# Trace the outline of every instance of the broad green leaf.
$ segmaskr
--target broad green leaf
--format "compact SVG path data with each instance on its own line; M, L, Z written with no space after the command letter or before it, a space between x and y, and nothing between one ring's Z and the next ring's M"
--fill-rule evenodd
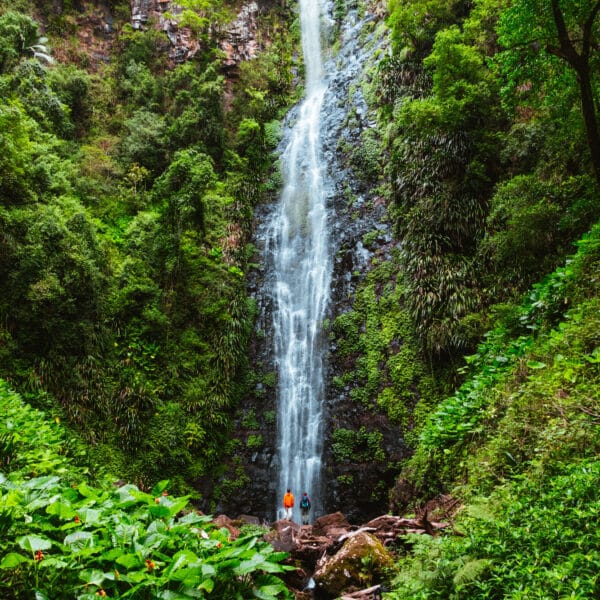
M60 482L60 478L56 476L44 476L30 479L25 481L20 486L25 489L29 489L46 490L54 487Z
M76 531L66 536L63 542L65 546L69 546L72 550L76 552L85 548L90 548L94 546L94 541L92 532L82 531Z
M202 577L205 578L209 578L217 575L217 571L212 565L207 563L203 563L201 566L202 572Z
M98 494L96 490L91 487L84 482L82 482L76 488L79 493L83 496L87 498L96 499L98 498Z
M152 516L156 518L163 518L171 516L171 512L167 506L160 504L156 504L149 507L149 511Z
M527 363L528 368L533 369L542 369L546 368L546 364L542 362L531 360L530 359Z
M233 570L238 575L244 575L252 572L264 566L265 561L263 556L257 553L253 557L248 560L241 561L238 567Z
M129 493L131 497L140 502L144 502L145 503L150 504L155 502L155 497L147 493L140 491L136 489L129 489Z
M61 519L65 520L69 520L73 519L76 514L72 507L70 503L63 500L64 499L60 499L47 506L46 511L48 514L57 516Z
M189 598L204 598L204 595L199 591L193 588L185 588L180 592L169 590L165 590L159 591L156 596L157 600L189 600Z
M189 495L176 501L171 504L166 504L170 512L170 516L175 516L187 506L189 501Z
M131 582L137 583L142 582L149 579L154 579L152 575L148 573L144 570L135 570L137 571L132 571L127 574Z
M172 562L168 570L171 572L184 567L190 564L199 563L200 561L199 557L195 553L190 550L185 549L178 552L173 556Z
M152 489L150 493L154 497L159 496L164 491L167 489L170 482L169 480L162 480L157 483Z
M179 525L199 523L200 522L207 523L212 521L212 517L207 515L201 515L194 512L190 512L178 519L177 524Z
M101 555L100 558L105 561L114 561L122 555L124 554L124 553L123 549L119 548L111 548L111 549Z
M198 565L197 567L185 567L177 570L169 574L168 579L174 581L179 581L186 585L191 586L196 584L201 578L201 569Z
M140 490L135 485L131 484L127 484L117 489L116 493L118 494L120 503L122 505L128 506L135 502L135 499L133 495L134 492L140 493Z
M87 569L82 571L79 575L79 579L85 582L85 584L90 585L100 586L105 579L105 575L103 571L96 569Z
M101 522L101 511L95 509L87 508L83 508L78 511L78 515L83 522L87 525L95 525Z
M258 589L253 589L252 594L253 592L253 597L257 598L260 600L277 600L277 596L282 590L271 591L273 586L265 586L267 587L262 587Z
M198 585L198 589L202 589L206 591L210 594L213 590L215 585L215 583L213 579L205 579Z
M11 552L4 556L0 564L0 569L10 569L15 567L24 562L28 562L32 560L18 553Z
M39 569L48 569L55 570L64 569L69 567L70 563L60 558L55 558L51 556L45 559L39 563Z
M124 554L115 560L116 563L123 566L129 570L141 567L143 564L142 560L137 556L139 555L128 553L130 554Z
M17 540L17 542L21 548L25 550L33 553L39 550L46 550L52 547L52 541L48 539L33 535L28 535L22 537Z

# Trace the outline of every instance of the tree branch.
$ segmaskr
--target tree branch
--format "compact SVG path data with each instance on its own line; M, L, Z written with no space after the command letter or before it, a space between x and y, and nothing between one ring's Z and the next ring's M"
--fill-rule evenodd
M557 30L560 47L560 54L557 53L559 49L547 47L547 51L561 57L578 70L580 67L581 58L575 49L569 36L565 21L558 0L551 0L552 11L554 20Z
M583 31L582 54L585 58L589 57L591 44L592 32L593 23L597 16L600 10L600 0L597 1L592 10L589 17L586 21L584 25Z

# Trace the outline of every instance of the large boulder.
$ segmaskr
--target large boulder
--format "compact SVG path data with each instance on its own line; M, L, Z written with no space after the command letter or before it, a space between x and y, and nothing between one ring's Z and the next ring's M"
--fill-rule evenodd
M360 589L383 580L386 569L393 565L393 559L380 541L368 532L358 531L348 537L339 551L333 556L324 555L318 563L313 577L318 589L333 597L337 597L352 588Z

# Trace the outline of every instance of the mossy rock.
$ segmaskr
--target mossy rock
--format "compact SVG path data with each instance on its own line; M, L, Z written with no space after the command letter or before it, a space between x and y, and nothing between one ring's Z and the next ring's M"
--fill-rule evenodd
M347 540L339 551L333 556L325 556L318 565L313 577L319 589L334 597L338 597L343 592L351 587L362 588L381 581L385 571L394 564L391 556L380 541L374 536L365 532L358 532Z

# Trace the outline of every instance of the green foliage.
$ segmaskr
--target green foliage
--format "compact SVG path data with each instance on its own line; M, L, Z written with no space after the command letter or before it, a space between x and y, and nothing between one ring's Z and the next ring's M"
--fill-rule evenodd
M163 66L166 61L165 51L168 46L168 40L165 33L154 28L150 28L143 30L134 30L131 25L128 23L123 26L118 42L118 46L116 49L116 66L121 71L120 75L124 75L124 72L132 62L144 65L154 70L158 70Z
M96 238L95 229L89 217L72 197L60 197L52 206L38 205L13 211L8 219L4 221L5 231L12 231L16 234L8 248L7 261L3 276L12 283L0 306L5 319L10 323L21 323L15 337L22 349L36 356L45 356L51 351L57 354L83 354L95 336L95 324L101 311L102 295L106 289L106 279L103 270L105 255Z
M455 26L437 33L432 53L423 61L423 67L432 71L432 87L430 96L410 98L401 103L389 142L391 146L391 174L398 211L398 231L403 242L402 268L406 275L406 303L425 350L442 355L464 350L472 343L461 326L461 319L476 307L478 300L476 283L470 276L474 248L482 234L486 208L485 194L489 187L491 164L490 133L480 126L482 122L491 128L498 121L494 106L495 86L489 74L481 51L467 43L463 33Z
M523 331L534 332L527 335L522 335L513 340L507 339L507 331L502 325L488 333L486 341L479 346L476 354L465 359L472 375L454 395L441 403L429 420L421 435L423 447L428 450L440 449L465 441L477 433L482 433L483 420L496 413L493 404L494 396L490 391L508 377L513 377L516 370L532 370L546 368L545 364L537 360L523 360L531 350L538 331L545 330L564 318L573 318L564 312L568 304L567 292L578 272L572 263L580 264L589 261L593 255L588 246L584 244L579 254L567 262L567 266L558 269L534 287L525 300L516 316ZM597 239L597 227L590 239Z
M407 47L411 50L423 53L429 48L437 31L445 26L455 23L458 15L464 12L465 4L462 0L454 0L450 2L442 0L420 0L394 1L390 2L388 24L392 30L392 37L397 53Z
M361 143L354 148L351 157L351 164L358 178L371 183L377 181L381 171L380 160L380 143L373 129L367 129L362 135Z
M90 94L91 90L91 80L89 75L84 71L72 65L58 65L47 72L50 87L56 93L62 104L69 108L69 115L74 124L79 135L83 135L90 122L93 102Z
M516 318L514 312L498 312L498 324L468 362L470 376L454 396L442 402L423 429L421 445L403 472L420 491L431 493L427 486L436 481L437 488L450 489L464 498L467 505L455 527L469 533L466 537L447 536L440 541L424 541L413 547L413 553L403 561L402 576L395 585L398 599L409 593L424 598L546 597L548 590L560 589L562 595L585 599L597 593L595 578L590 576L596 562L595 538L588 533L591 523L588 512L599 501L592 482L598 471L598 378L597 359L599 343L598 274L600 267L599 225L580 241L578 253L534 288L525 299ZM515 329L532 332L515 339Z
M36 24L30 17L20 13L10 11L0 15L0 73L6 73L17 64L19 60L28 55L31 56L36 52L34 47L38 40L38 29Z
M589 177L573 177L559 183L542 181L533 175L522 175L509 180L499 186L491 201L490 212L487 219L488 232L480 247L480 252L486 259L486 265L491 260L494 265L494 272L504 274L501 280L497 275L487 283L492 294L496 294L513 286L520 288L531 282L536 273L553 270L558 260L570 250L570 244L565 244L565 240L571 240L585 232L597 217L594 196L595 188Z
M274 552L272 547L262 540L263 531L247 531L236 539L231 539L230 532L211 523L211 518L192 511L187 497L176 497L169 493L167 480L160 481L147 493L132 485L92 487L62 454L63 436L57 424L49 425L43 414L24 406L18 397L0 383L0 402L4 416L0 424L0 439L10 444L11 459L3 465L4 473L0 473L0 525L2 532L0 571L0 591L12 597L55 597L80 599L104 596L114 598L221 598L254 597L273 599L290 597L284 583L276 576L294 568L280 564L287 555ZM40 470L32 475L33 466ZM39 431L44 434L40 444Z
M250 434L246 442L246 447L250 450L256 449L260 449L263 445L263 439L262 435Z
M369 432L364 426L357 431L341 428L334 430L332 440L332 450L337 461L342 462L347 461L358 462L385 461L385 454L381 445L383 440L382 432L374 431Z
M138 109L133 116L125 122L126 134L123 138L121 146L121 156L126 165L138 164L146 168L155 175L159 174L166 165L166 145L167 141L166 128L163 117L146 109Z
M594 597L599 591L596 573L600 559L600 541L594 524L599 498L595 479L599 473L598 461L593 459L566 465L557 465L555 472L529 475L498 489L491 498L483 500L483 506L470 505L457 527L468 530L468 537L445 537L440 540L421 538L413 545L414 556L400 564L402 574L394 584L394 592L387 597L394 600L407 597L422 598L546 598L550 595L581 599Z
M74 33L95 18L90 12L78 13L74 3L62 2L60 16L48 3L36 4L60 63L46 69L48 51L34 21L13 9L33 10L33 3L0 4L0 240L0 366L18 388L31 394L32 401L52 407L91 444L94 458L144 488L169 475L174 491L188 491L197 477L214 478L244 384L247 346L255 310L245 293L246 249L254 205L260 197L278 134L278 120L290 97L292 44L286 39L285 14L277 5L261 12L260 19L271 29L267 47L239 77L240 86L228 87L227 103L218 37L204 28L196 55L182 64L168 64L169 38L154 26L138 32L122 21L130 18L127 2L110 3L115 28L109 37L93 35L88 46ZM211 11L210 24L224 23L231 16L228 8L212 4L194 8ZM240 123L252 123L259 136L243 133L239 141L234 134ZM211 498L202 498L206 509Z
M28 168L32 163L36 147L32 142L31 136L35 130L35 123L26 116L20 104L15 102L8 102L7 104L0 106L0 127L3 133L0 139L0 191L3 204L10 202L21 203L30 201L36 197L36 191L33 187Z

